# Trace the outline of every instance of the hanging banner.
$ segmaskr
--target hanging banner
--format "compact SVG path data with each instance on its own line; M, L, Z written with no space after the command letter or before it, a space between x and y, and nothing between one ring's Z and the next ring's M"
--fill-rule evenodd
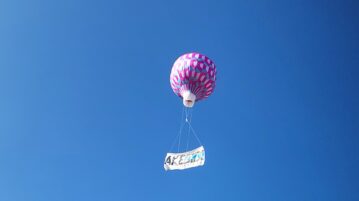
M205 151L203 146L202 146L188 152L180 153L167 153L166 158L165 156L164 168L166 171L169 170L181 170L190 168L194 167L203 166L205 161Z

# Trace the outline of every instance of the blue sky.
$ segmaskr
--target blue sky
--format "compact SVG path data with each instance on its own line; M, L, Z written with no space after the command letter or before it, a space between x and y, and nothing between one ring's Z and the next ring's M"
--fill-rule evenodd
M343 200L350 201L359 200L359 80L359 4L355 1L139 1L93 1L75 0L53 1L36 0L32 1L0 1L0 201L94 201L115 200L128 201L151 200L201 200L284 201L319 200L332 201ZM204 167L181 171L165 172L163 168L164 157L179 129L182 105L170 88L169 75L172 64L179 55L194 50L207 55L215 61L218 71L217 87L213 95L195 106L192 123L206 149L206 163Z

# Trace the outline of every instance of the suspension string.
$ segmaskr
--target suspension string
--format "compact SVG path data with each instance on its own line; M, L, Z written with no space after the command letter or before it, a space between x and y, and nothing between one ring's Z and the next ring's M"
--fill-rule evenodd
M196 138L200 145L202 146L201 140L200 142L198 135L197 137L197 135L190 122L188 122L189 126L191 129L191 130Z
M183 120L183 115L185 111L187 117L187 115L186 108L184 108L182 109L181 124L179 132L179 136L178 145L177 152L179 152L180 146L181 141L182 129L184 125Z
M169 152L173 152L172 151L176 142L180 135L183 125L184 125L183 121L184 113L184 109L183 107L180 121L180 126L178 134L176 136L173 141L171 146L169 150Z
M171 148L170 146L169 152L172 152L174 147L176 143L178 138L179 138L180 134L180 132L178 132L172 143Z
M185 124L187 123L188 124L187 141L186 146L186 150L187 152L189 145L190 134L192 130L192 132L199 144L202 146L202 144L198 136L193 128L191 124L192 121L193 111L191 108L183 107L182 112L179 131L177 135L173 141L170 149L170 153L173 149L175 144L177 139L178 139L177 151L179 154L181 144L182 132L183 129Z
M192 111L190 108L188 112L188 117L186 117L186 121L189 125L189 123L192 119ZM190 135L190 130L191 132L190 127L191 126L188 126L187 139L187 144L185 152L186 151L188 150Z

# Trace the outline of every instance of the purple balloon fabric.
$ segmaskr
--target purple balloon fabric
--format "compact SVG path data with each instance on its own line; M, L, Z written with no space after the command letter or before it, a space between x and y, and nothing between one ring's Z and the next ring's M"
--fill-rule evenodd
M181 97L181 93L188 90L196 95L196 101L204 99L211 95L215 87L216 75L216 67L212 60L211 60L206 56L202 54L198 53L188 53L179 57L175 62L172 68L170 76L170 83L174 93Z

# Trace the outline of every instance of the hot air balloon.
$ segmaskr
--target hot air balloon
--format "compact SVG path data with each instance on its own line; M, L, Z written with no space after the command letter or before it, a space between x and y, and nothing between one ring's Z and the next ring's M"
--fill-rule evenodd
M176 95L183 99L184 108L182 112L180 131L165 158L164 167L165 170L181 170L201 166L203 166L205 161L205 151L203 146L191 124L192 116L192 111L191 109L195 103L208 97L212 94L215 87L216 75L216 67L212 60L200 53L193 52L182 55L178 58L173 65L170 76L170 85ZM186 123L188 125L187 140L187 145L184 152L180 152L181 139L183 127ZM189 146L190 133L193 133L197 140L200 146L192 150L188 150ZM177 139L178 139L178 148L176 153L171 151ZM185 122L181 122L184 120L185 118Z
M172 70L170 76L170 82L173 92L183 99L183 103L185 107L193 107L195 103L200 100L204 99L211 95L215 87L216 75L216 67L212 60L206 56L202 54L198 53L188 53L181 56L177 59L173 65Z

